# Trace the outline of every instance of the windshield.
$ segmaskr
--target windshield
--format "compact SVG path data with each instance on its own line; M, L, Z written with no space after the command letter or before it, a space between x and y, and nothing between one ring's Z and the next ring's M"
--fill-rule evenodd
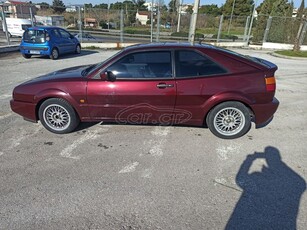
M45 43L46 41L46 35L47 33L43 30L26 30L24 34L24 40L25 42L36 43Z
M121 53L122 51L123 53L123 50L113 55L104 61L96 64L91 65L82 71L82 76L84 76L84 77L96 70L100 68L101 68L102 65L110 60Z

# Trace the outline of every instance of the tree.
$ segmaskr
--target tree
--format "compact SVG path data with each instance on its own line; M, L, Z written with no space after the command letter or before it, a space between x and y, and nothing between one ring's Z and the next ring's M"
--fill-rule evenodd
M45 2L42 2L37 4L40 5L40 9L45 10L50 8L50 5L49 4Z
M63 2L62 0L53 0L52 8L55 13L60 13L60 14L64 12L65 12L66 8L66 7Z
M104 9L108 9L108 4L102 3L103 4L98 4L93 7L95 8Z
M250 15L253 8L254 1L252 0L226 0L226 2L222 7L222 11L223 15L228 16L230 16L232 13L232 9L234 9L233 12L233 15L236 16L248 16ZM234 4L234 8L233 7L233 2Z
M213 4L209 5L202 5L199 10L199 14L207 14L212 16L216 16L221 15L222 11L221 8L219 8L216 4Z
M289 25L290 19L286 19L285 17L291 17L293 9L293 3L288 3L287 0L264 0L260 6L260 10L257 19L255 31L253 35L253 40L258 42L262 41L266 27L269 16L273 16L272 23L270 28L269 39L271 41L280 42L284 42L289 36L291 25Z
M134 4L134 8L137 10L142 11L147 11L147 9L144 5L145 1L143 0L132 0L133 4Z
M169 5L168 3L169 8L169 12L172 13L174 12L175 14L177 12L177 8L179 5L179 0L170 0Z

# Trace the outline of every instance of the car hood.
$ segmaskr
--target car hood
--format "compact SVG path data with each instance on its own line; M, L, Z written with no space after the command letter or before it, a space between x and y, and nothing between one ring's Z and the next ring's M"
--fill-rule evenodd
M80 66L72 67L64 69L49 73L33 79L24 83L25 84L33 83L37 83L45 81L51 81L64 79L83 78L85 78L84 77L81 72L91 65L82 65L84 66Z

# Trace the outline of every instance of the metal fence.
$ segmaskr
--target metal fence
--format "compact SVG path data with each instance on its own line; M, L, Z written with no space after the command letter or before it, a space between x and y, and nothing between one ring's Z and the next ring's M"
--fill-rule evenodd
M0 9L2 9L1 17L14 17L31 18L31 14L36 24L40 24L61 26L73 31L89 31L92 33L108 35L115 41L125 42L128 38L130 42L132 37L140 39L145 42L166 41L187 41L188 39L191 18L191 14L187 13L179 15L175 12L171 13L164 7L157 7L154 12L146 11L128 10L127 6L122 5L122 9L117 10L88 7L84 5L77 5L67 8L65 12L55 15L52 9L48 7L40 7L40 9L28 3L14 8L14 6L9 4L3 5ZM242 41L257 44L261 44L265 42L284 43L293 44L297 38L297 33L302 26L302 32L300 38L302 44L307 45L306 26L306 21L302 24L301 20L294 18L272 17L265 15L259 15L253 19L252 16L242 17L227 15L216 16L205 14L198 14L195 36L196 40L212 41L217 42L237 42Z

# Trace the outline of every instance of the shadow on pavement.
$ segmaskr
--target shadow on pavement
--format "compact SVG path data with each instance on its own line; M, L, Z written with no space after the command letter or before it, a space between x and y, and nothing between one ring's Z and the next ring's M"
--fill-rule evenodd
M296 229L296 221L299 209L300 199L306 188L306 183L302 177L301 177L283 162L278 149L270 146L268 146L263 153L256 152L248 156L242 164L236 177L236 184L244 190L225 228L227 230L234 229L238 230L255 229ZM256 159L266 159L267 167L263 165L262 172L257 172L249 173L249 170Z

